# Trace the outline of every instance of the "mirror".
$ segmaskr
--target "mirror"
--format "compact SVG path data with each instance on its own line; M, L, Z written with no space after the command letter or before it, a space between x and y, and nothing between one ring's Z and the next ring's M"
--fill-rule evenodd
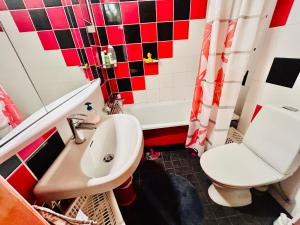
M83 71L79 66L74 66L66 65L66 61L64 59L64 52L67 55L72 53L75 48L62 49L62 48L57 49L45 50L39 37L39 35L51 35L47 31L33 32L19 32L19 31L12 17L3 13L0 17L0 20L11 43L29 76L34 86L47 110L48 112L54 108L53 104L50 104L66 94L90 82L87 80ZM76 40L69 40L65 37L65 30L58 30L61 31L66 43L72 41L72 46ZM45 39L49 42L48 38Z
M1 93L9 103L10 101L12 110L15 114L13 118L19 122L12 124L13 120L8 122L5 115L0 115L0 147L6 143L36 121L75 95L81 90L87 87L90 82L87 78L80 64L72 65L68 65L65 57L64 52L68 50L79 51L76 47L73 48L63 49L56 40L58 48L54 49L45 49L39 35L44 34L47 38L51 32L55 35L55 30L44 30L20 31L20 28L9 11L0 11L0 69L0 105L2 114L4 105L1 100ZM73 41L77 47L77 36L72 33ZM2 130L2 122L1 118L4 118L3 123L10 126ZM65 7L67 16L69 8ZM74 26L69 21L70 27ZM78 53L81 61L82 56ZM64 40L67 42L71 40Z
M31 81L28 76L27 72L23 66L5 31L4 27L0 24L0 96L0 140L4 137L20 124L24 121L31 115L38 111L38 110L42 110L41 115L46 113L45 109L43 109L43 104Z

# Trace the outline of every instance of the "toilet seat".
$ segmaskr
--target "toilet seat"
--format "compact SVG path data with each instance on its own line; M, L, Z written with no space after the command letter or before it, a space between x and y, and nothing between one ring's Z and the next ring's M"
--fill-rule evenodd
M243 188L247 188L266 185L278 182L282 180L285 176L280 173L265 162L243 144L232 143L215 148L207 151L201 156L200 163L204 171L210 178L219 183L230 187Z

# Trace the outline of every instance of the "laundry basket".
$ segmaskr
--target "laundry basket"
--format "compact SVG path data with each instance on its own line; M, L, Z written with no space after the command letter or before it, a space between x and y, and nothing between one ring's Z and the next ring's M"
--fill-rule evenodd
M100 225L125 225L116 200L112 191L103 193L86 196L82 196L77 198L76 199L69 208L65 214L65 215L73 218L84 219L92 220L96 222Z
M243 134L236 129L232 127L230 127L228 133L226 141L226 144L235 143L241 143L243 139Z

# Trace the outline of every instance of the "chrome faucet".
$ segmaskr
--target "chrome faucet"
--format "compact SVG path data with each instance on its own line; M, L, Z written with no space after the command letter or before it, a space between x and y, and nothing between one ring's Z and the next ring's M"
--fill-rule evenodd
M80 133L79 134L78 130L85 129L90 129L88 130L96 129L96 125L92 123L83 122L85 121L84 118L88 116L84 114L75 114L68 117L67 116L67 120L73 135L76 144L81 144L86 141L85 137ZM82 118L79 117L84 117Z
M111 95L108 100L105 104L103 108L103 111L107 113L109 115L114 114L123 113L123 103L124 99L117 93L115 93Z

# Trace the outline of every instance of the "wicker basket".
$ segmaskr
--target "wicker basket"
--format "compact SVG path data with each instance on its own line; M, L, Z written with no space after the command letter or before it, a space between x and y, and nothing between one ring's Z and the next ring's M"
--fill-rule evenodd
M109 192L92 195L87 196L83 196L76 198L65 214L67 216L74 218L86 219L95 221L100 225L125 225L118 206L112 191Z
M241 133L236 129L232 127L229 128L231 129L229 129L226 141L226 144L233 143L241 143L243 139L243 134Z

